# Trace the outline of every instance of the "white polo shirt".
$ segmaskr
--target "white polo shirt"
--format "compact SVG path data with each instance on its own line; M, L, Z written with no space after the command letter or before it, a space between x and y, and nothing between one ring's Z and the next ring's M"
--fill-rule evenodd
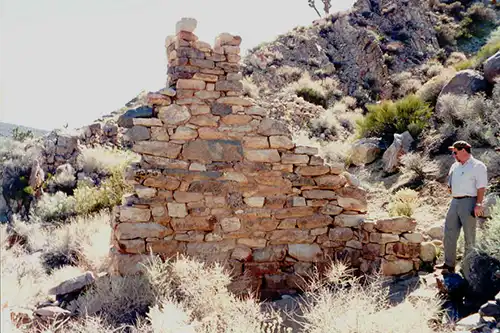
M463 165L457 161L451 166L448 176L448 185L451 186L452 196L454 197L469 196L477 197L477 189L487 187L487 169L484 163L471 156Z

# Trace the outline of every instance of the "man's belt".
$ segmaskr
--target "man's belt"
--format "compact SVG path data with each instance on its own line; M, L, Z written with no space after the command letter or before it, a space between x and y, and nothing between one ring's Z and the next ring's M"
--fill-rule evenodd
M472 198L477 198L474 196L459 196L457 197L453 197L453 199L457 199Z

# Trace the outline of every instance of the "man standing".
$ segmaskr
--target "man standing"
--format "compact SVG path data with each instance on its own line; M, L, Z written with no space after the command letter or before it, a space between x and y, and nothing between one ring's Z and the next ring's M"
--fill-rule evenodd
M450 148L456 161L451 167L448 176L448 186L453 198L446 216L444 232L444 263L434 267L451 273L455 271L457 241L462 227L464 232L465 245L464 258L469 254L475 244L476 230L476 217L483 215L483 207L482 203L487 185L487 169L484 163L474 158L471 154L471 145L464 141L457 141Z

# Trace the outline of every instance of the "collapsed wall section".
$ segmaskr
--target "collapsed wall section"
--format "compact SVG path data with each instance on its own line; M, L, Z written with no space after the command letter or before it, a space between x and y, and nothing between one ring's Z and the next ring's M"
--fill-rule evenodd
M239 48L242 38L225 33L217 37L214 47L200 41L193 33L196 24L194 20L184 19L177 24L177 35L167 38L166 46L169 63L167 88L147 96L154 111L154 117L133 119L134 127L145 134L131 148L141 155L141 162L128 170L127 180L134 185L134 192L124 197L122 205L116 208L113 215L113 269L120 274L131 274L138 271L146 253L152 252L165 258L183 254L210 262L217 261L229 267L235 276L250 276L257 286L272 290L298 289L305 281L300 277L310 274L314 265L324 266L334 258L345 258L365 272L381 267L386 274L400 274L419 268L421 235L411 233L415 228L415 221L405 218L374 222L366 220L367 202L365 190L350 183L341 165L326 165L315 148L295 145L287 127L277 120L266 118L267 111L254 105L251 100L242 97Z

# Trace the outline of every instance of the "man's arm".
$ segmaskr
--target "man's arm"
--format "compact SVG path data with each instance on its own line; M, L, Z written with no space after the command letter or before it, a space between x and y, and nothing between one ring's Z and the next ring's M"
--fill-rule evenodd
M476 217L478 216L482 216L484 212L484 209L482 205L487 185L487 170L486 165L482 164L476 167L476 186L477 192L476 205L474 211Z

